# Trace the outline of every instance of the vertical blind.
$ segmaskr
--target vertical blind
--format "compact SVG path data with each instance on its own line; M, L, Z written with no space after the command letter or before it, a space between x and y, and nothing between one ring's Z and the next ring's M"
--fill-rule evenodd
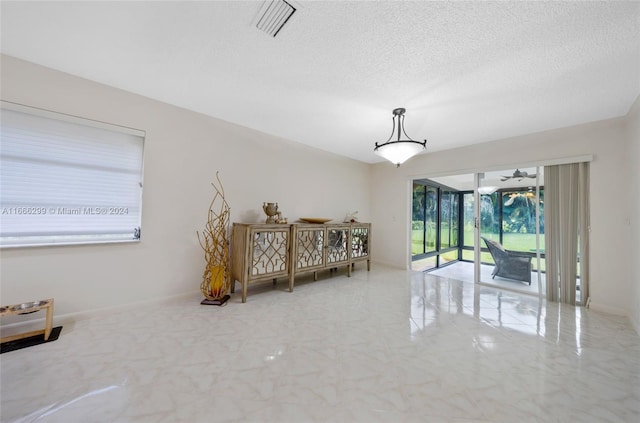
M576 305L577 269L580 265L580 303L586 305L589 300L589 162L581 162L559 165L545 166L545 235L547 282L546 296L548 300Z
M0 130L0 247L133 241L140 239L144 132L131 129L14 104L2 101Z

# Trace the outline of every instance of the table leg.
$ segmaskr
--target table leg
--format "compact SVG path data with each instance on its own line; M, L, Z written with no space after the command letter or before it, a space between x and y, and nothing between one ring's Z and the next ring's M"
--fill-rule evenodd
M52 299L46 310L46 318L44 336L44 340L48 340L52 330L53 320L53 299Z

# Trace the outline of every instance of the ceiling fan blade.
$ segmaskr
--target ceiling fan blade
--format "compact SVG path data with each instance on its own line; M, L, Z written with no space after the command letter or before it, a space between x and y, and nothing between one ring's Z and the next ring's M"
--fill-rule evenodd
M527 175L528 178L536 178L536 175L534 174L532 175Z
M502 180L500 181L506 181L511 178L509 177L504 177L500 179Z

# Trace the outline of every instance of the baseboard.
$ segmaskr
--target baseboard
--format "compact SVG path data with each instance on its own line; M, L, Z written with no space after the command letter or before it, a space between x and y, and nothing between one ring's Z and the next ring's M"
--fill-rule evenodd
M195 298L198 303L202 298L202 293L199 290L171 296L155 298L138 302L115 306L64 314L56 314L54 305L54 326L61 326L72 327L75 322L88 319L95 318L129 310L139 309L143 307L158 306L173 303L180 300L191 298ZM42 318L30 319L0 326L2 332L2 336L7 336L18 333L26 332L43 328L45 323L44 313Z
M634 329L635 329L636 333L640 336L640 322L637 321L632 318L630 318L630 320Z
M598 302L591 301L588 307L592 310L604 313L620 316L629 317L628 311L623 309L608 306L597 303Z
M410 268L405 266L400 266L396 263L389 262L382 260L371 260L371 267L372 269L377 265L384 267L390 268L396 270L410 270Z

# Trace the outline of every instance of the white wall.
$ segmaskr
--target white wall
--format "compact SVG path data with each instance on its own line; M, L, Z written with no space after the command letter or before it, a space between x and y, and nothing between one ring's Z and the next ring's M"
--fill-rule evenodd
M300 217L326 217L342 221L347 211L358 210L361 222L370 219L369 165L284 140L239 126L8 57L2 55L1 72L1 96L4 100L145 130L142 242L131 244L8 249L0 251L1 303L8 304L54 297L56 316L114 307L198 291L205 261L195 233L205 227L208 208L214 192L210 184L219 170L231 212L231 221L256 222L264 220L262 202L278 202L283 215L293 221Z
M632 315L636 327L640 327L640 282L630 259L639 257L638 188L640 162L638 101L627 119L615 119L458 149L422 155L397 168L387 163L368 165L185 110L28 63L2 55L1 72L1 98L6 100L146 130L142 241L136 244L27 248L0 251L0 291L2 304L54 297L56 301L56 316L114 307L198 291L204 261L195 233L205 225L207 208L213 194L210 184L219 169L234 221L250 222L264 219L261 206L264 201L276 201L290 220L306 215L341 219L347 211L359 210L360 220L373 222L373 259L406 269L409 255L409 185L412 178L447 173L460 173L492 167L510 168L517 165L561 157L594 154L591 170L592 308Z
M407 268L409 253L409 236L408 231L410 215L409 187L411 179L445 174L465 173L487 169L506 169L545 160L582 155L594 155L591 165L591 288L592 308L620 314L629 314L631 304L629 297L631 292L630 275L630 241L628 221L629 193L633 185L628 177L630 165L626 152L625 119L620 118L550 131L451 150L423 154L396 168L387 162L373 165L372 183L375 188L372 207L372 221L375 225L377 235L372 240L372 251L376 252L377 259L398 267ZM636 232L635 244L640 242Z
M640 335L640 276L638 270L638 259L640 256L640 96L636 101L629 114L627 122L628 152L628 156L630 164L630 171L629 180L631 181L630 188L628 195L630 199L629 217L631 246L630 244L630 259L628 263L631 282L631 319L636 330Z

